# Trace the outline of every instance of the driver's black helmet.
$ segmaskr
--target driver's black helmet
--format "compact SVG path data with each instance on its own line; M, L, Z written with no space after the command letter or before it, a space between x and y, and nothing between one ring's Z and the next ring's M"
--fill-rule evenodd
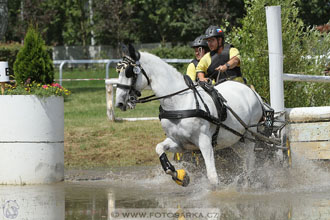
M205 39L207 39L213 37L220 37L224 38L224 31L218 26L209 26L205 32L204 40Z
M198 47L203 47L208 48L208 46L207 42L204 38L204 35L200 35L202 36L198 36L194 41L191 47L193 48Z

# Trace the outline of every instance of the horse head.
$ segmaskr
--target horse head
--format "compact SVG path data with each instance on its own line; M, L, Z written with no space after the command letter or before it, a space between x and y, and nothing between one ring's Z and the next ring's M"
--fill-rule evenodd
M119 74L116 95L116 102L115 106L119 108L123 111L126 111L127 107L131 109L135 108L137 97L141 96L141 92L146 86L150 84L150 80L139 62L141 55L138 51L136 51L133 45L129 44L127 49L127 45L123 45L123 57L122 61L118 63L116 69Z

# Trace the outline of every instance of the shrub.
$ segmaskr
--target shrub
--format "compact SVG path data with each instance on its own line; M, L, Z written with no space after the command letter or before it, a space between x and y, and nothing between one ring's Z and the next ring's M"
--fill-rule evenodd
M28 79L32 82L33 81L44 84L49 84L53 83L54 79L54 69L53 64L44 42L41 36L34 27L30 27L25 37L24 42L24 46L19 52L17 56L16 60L14 64L14 70L15 78L18 84L26 82Z
M174 47L160 47L150 50L150 52L162 58L171 58L186 59L193 58L194 56L194 50L188 46L176 46Z
M329 50L330 41L330 36L322 34L311 28L306 28L302 21L298 17L298 9L295 0L245 0L246 16L242 19L242 28L233 28L228 40L239 49L242 57L241 67L244 75L250 83L254 85L258 92L269 100L269 71L267 31L266 20L265 5L281 5L282 34L283 50L284 57L283 64L283 69L284 73L294 73L314 75L323 73L326 67L326 54ZM290 82L284 82L285 92L285 107L330 105L330 91L327 87L326 83L312 83ZM319 58L316 63L314 59L308 59L308 56Z
M194 57L194 51L191 47L187 46L177 46L173 47L161 47L155 48L149 51L149 52L158 56L162 58L168 58L187 59L193 59ZM174 67L178 69L178 71L185 74L188 64L173 64Z

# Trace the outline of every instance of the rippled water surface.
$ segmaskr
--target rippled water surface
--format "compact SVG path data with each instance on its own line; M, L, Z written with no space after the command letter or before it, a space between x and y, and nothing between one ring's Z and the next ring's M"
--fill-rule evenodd
M83 175L78 175L69 178L63 183L39 186L0 186L0 220L15 219L115 219L263 219L330 219L330 178L329 171L322 165L314 165L311 161L296 160L294 167L288 170L268 167L256 171L260 177L257 181L244 185L239 185L235 180L228 184L222 184L216 189L212 189L203 173L191 174L191 184L185 188L178 186L159 168L137 168L127 169L123 172L119 171L89 171ZM141 217L141 213L148 215Z

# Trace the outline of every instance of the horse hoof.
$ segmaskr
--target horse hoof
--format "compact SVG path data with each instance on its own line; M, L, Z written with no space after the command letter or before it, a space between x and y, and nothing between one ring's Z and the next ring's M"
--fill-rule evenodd
M177 170L176 171L176 178L173 178L173 179L177 184L182 186L184 187L188 186L188 185L190 182L190 178L188 174L188 173L185 172L185 170L181 169Z

